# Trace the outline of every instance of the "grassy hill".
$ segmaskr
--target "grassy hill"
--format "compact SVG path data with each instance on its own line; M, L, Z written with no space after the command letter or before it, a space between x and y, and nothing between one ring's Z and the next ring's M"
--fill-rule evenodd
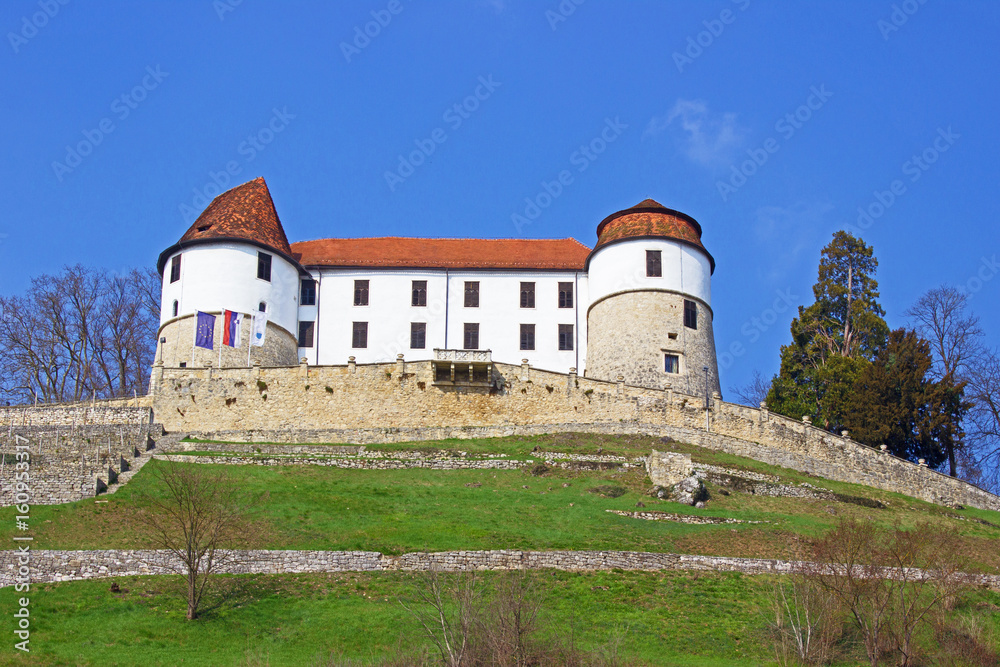
M808 560L812 542L846 517L869 518L881 524L908 527L924 521L954 534L976 570L996 572L999 567L1000 512L940 507L897 494L822 479L717 452L648 437L560 434L547 436L413 443L376 447L388 451L419 450L472 457L502 454L527 462L521 470L354 470L320 466L226 466L245 488L269 494L258 516L267 527L265 547L277 549L369 550L392 554L414 551L506 549L628 550ZM9 646L0 646L0 659L17 664L311 664L338 650L351 659L371 659L414 647L420 629L396 599L411 596L421 577L409 572L236 577L240 586L214 598L200 620L186 623L177 579L169 577L129 577L118 580L123 592L111 593L108 580L39 585L33 601L37 622L31 663L18 658ZM540 571L529 574L542 596L547 632L596 652L620 635L620 652L652 665L765 665L773 658L764 631L774 577L682 572L619 572L575 573ZM829 490L835 498L763 497L738 484L707 484L711 498L703 510L650 497L650 482L641 468L569 469L540 465L539 452L643 456L653 448L690 453L694 462L776 477L775 485ZM153 461L114 495L62 505L32 507L35 549L97 549L142 547L128 523L160 462ZM953 614L973 619L986 634L1000 632L1000 594L980 590L957 602ZM695 525L624 517L605 510L635 511L638 502L648 510L760 522L722 525ZM0 533L10 542L14 508L0 509ZM842 664L852 664L864 652L845 644ZM14 594L10 588L0 591L0 599L12 609Z

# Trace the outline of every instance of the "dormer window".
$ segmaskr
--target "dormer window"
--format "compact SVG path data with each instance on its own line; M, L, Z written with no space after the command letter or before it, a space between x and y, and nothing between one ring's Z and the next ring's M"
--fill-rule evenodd
M271 267L272 257L270 254L262 252L258 252L258 257L257 278L270 282L271 278Z

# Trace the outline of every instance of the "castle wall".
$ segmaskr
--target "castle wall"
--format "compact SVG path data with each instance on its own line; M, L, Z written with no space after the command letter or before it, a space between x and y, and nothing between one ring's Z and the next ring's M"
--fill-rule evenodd
M494 364L498 383L492 387L434 387L430 361L403 364L235 369L163 369L154 404L154 418L169 431L222 436L228 439L365 443L575 431L667 435L682 441L818 475L833 480L866 485L942 504L959 504L1000 511L1000 498L971 485L809 425L764 411L713 399L706 417L704 398L670 390L662 391L505 364Z
M677 293L651 290L625 292L601 300L592 307L588 316L588 377L614 381L621 374L628 384L664 389L669 382L675 390L704 397L706 381L703 367L708 366L708 388L710 393L720 391L711 311L703 302L695 301L697 311L697 330L684 326L684 303L687 297ZM680 359L679 374L665 372L665 354L676 354Z

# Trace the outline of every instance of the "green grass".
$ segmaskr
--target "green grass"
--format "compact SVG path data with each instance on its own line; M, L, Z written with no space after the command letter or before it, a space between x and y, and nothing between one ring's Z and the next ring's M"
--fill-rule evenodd
M910 526L925 520L958 532L977 566L990 569L1000 565L995 545L1000 528L956 519L962 515L1000 524L1000 512L956 511L895 494L850 484L827 481L746 459L677 443L663 444L654 438L563 434L537 437L399 444L395 449L464 451L472 455L504 453L523 458L533 450L636 455L654 446L689 452L695 461L774 474L787 484L803 481L844 494L875 499L887 506L881 510L836 501L762 497L735 492L726 497L710 485L711 499L704 511L648 497L649 481L642 470L571 471L553 468L540 477L525 470L351 470L320 466L224 466L248 490L270 494L259 516L269 528L267 546L282 549L372 550L387 553L468 549L613 549L779 558L809 558L809 542L835 525L841 517L871 517L884 524ZM116 494L63 505L32 507L34 548L88 549L142 547L129 525L143 490L150 488L153 470L164 463L153 460ZM640 501L649 509L766 522L752 525L699 526L632 519L608 513L606 509L633 510ZM0 508L0 539L11 537L14 508ZM609 486L623 487L628 491L616 499L587 490Z
M410 599L420 576L412 573L374 573L222 577L224 594L211 593L199 620L185 621L182 582L178 577L124 577L116 580L122 592L111 593L107 579L36 586L31 595L32 628L30 660L13 649L11 641L0 643L0 662L16 665L270 665L309 665L332 653L365 660L429 647L413 617L399 605L399 598ZM771 664L770 648L763 632L773 577L718 573L672 572L653 573L616 571L589 573L538 571L528 573L540 592L541 617L547 630L590 651L607 645L617 632L623 637L619 653L657 665L745 666ZM1000 602L997 592L973 592L963 599L953 614L975 616L992 634L1000 630L1000 616L992 612ZM860 647L847 644L841 665L859 665ZM0 590L0 606L15 609L15 593L9 588ZM9 637L13 628L9 614L3 625ZM487 586L497 574L479 574Z

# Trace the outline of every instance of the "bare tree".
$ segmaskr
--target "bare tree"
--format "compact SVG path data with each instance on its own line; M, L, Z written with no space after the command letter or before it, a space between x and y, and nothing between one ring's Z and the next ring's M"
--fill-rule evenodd
M436 570L430 570L416 591L414 600L408 602L400 599L399 603L418 620L425 633L440 653L443 663L449 667L461 667L466 664L467 654L471 647L481 593L476 575L463 573L455 575L455 585L449 585L444 577Z
M836 641L842 635L843 612L836 598L811 578L798 574L790 575L788 583L776 582L773 587L769 617L765 619L772 636L776 659L781 665L796 664L825 664L833 657Z
M925 292L905 314L912 319L918 332L931 344L935 364L933 369L938 380L949 376L957 382L965 379L969 365L977 357L981 350L982 331L979 326L979 317L967 312L968 295L953 287L943 285Z
M58 275L42 275L32 279L30 287L23 296L0 297L0 396L30 401L36 397L45 402L78 401L94 396L104 398L146 392L149 368L152 363L159 317L159 276L151 270L132 270L129 274L116 275L78 265L66 268Z
M157 460L152 469L154 480L153 489L141 495L141 509L134 517L150 545L170 552L175 560L175 569L187 578L187 619L196 618L208 583L213 574L248 558L246 550L263 542L265 532L262 525L252 518L252 512L264 501L264 496L250 494L223 468L205 468L198 464L181 464Z
M982 353L970 370L967 391L973 405L968 417L967 433L972 443L972 448L977 470L982 476L981 482L995 489L1000 485L1000 350Z
M771 380L763 376L758 370L754 370L753 375L749 383L740 387L734 386L730 387L730 391L737 396L741 403L753 407L757 407L766 400L771 387Z

